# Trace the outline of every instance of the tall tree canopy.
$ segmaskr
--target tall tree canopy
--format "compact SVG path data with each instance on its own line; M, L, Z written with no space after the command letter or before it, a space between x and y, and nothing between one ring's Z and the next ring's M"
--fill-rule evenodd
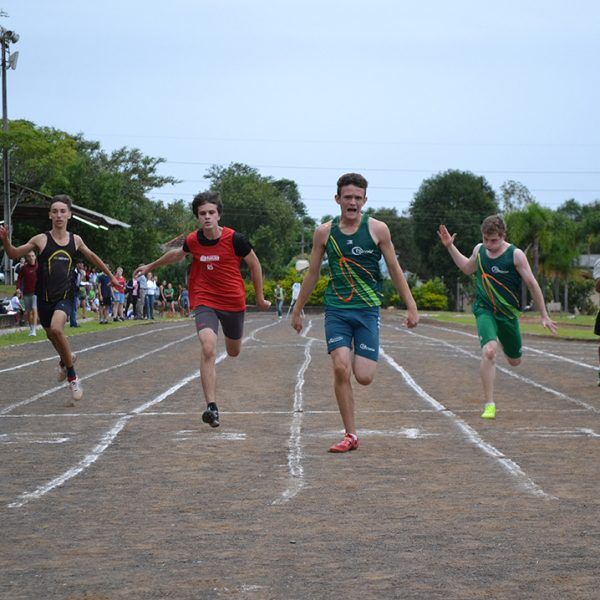
M440 244L437 234L438 225L444 223L452 234L457 232L456 245L465 255L470 256L474 246L481 241L480 225L484 218L499 211L494 191L484 177L465 171L450 170L423 181L412 202L409 210L413 223L415 244L420 253L422 269L421 275L449 277L455 281L457 274L457 269L445 248Z
M260 175L258 171L250 166L238 163L234 163L226 167L214 165L210 168L206 177L210 180L211 189L220 193L224 206L221 223L239 231L248 237L261 261L264 270L272 276L281 276L285 271L285 266L299 251L298 242L301 222L298 218L299 203L290 201L289 194L291 187L288 183L278 183L271 178Z

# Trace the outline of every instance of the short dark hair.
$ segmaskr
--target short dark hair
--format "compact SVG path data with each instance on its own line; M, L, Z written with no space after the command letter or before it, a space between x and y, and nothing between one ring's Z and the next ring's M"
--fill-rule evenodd
M197 215L199 207L205 204L210 203L217 205L218 214L222 215L223 205L218 192L210 191L198 193L194 198L192 205L192 211L195 217L199 216Z
M67 205L69 210L73 209L72 208L73 201L72 201L71 197L65 194L58 194L60 195L56 195L51 199L49 207L51 208L53 204L57 202L61 202Z
M496 215L492 215L485 218L481 225L481 231L482 235L497 234L504 237L507 230L505 222L501 215L497 214Z
M361 175L357 173L346 173L339 178L337 182L337 195L340 196L341 188L348 185L353 185L357 187L361 188L365 190L365 196L368 185L367 180Z

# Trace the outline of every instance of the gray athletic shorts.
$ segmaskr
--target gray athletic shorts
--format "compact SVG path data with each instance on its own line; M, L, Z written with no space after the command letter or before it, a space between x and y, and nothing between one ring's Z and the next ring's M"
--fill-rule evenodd
M234 340L242 339L245 311L234 312L224 311L201 305L195 308L195 318L196 328L198 332L206 328L210 328L218 335L218 324L221 324L225 337Z
M23 305L26 312L29 312L37 309L37 297L35 293L30 294L23 294Z

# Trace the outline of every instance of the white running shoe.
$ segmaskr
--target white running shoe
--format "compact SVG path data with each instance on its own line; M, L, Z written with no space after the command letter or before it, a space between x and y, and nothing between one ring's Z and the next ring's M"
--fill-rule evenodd
M67 370L65 366L61 366L60 361L59 362L59 363L57 367L56 366L57 380L59 382L63 382L67 377ZM74 353L72 356L73 364L74 366L77 360L77 356Z
M73 400L78 401L82 399L83 395L83 390L81 385L78 379L75 379L69 382Z

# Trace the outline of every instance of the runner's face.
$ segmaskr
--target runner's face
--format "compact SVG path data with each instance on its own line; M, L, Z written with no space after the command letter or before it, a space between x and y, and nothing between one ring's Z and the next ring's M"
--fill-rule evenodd
M500 251L503 245L504 241L504 237L498 234L494 233L495 234L483 235L483 244L488 252L493 253Z
M362 208L366 202L365 190L354 185L346 185L341 188L340 194L335 196L336 202L341 206L341 215L344 220L353 220L359 218Z
M62 202L54 202L50 208L49 217L52 222L53 226L59 228L66 227L68 221L71 216L71 212L66 204Z
M220 217L217 206L211 203L207 203L200 206L197 211L199 221L202 228L206 231L211 230L217 227Z
M31 265L35 264L36 259L36 255L34 251L31 251L27 253L26 257L25 257L27 262Z

